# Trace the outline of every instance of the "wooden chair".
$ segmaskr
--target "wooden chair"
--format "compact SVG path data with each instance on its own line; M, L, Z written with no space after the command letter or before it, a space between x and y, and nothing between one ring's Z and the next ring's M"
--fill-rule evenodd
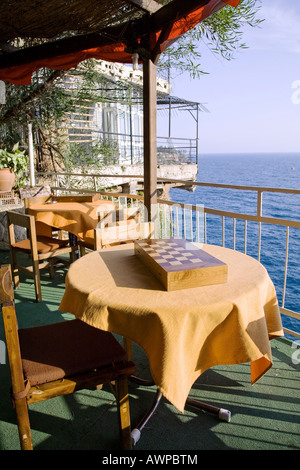
M94 234L93 238L88 238L84 240L78 240L81 256L85 255L87 248L91 250L100 250L106 247L125 243L129 243L137 239L149 238L153 236L154 230L154 224L147 222L141 222L141 215L138 209L134 208L129 208L110 212L105 214L99 213L98 218L98 227L94 230Z
M37 195L30 197L23 197L24 205L25 209L25 213L28 214L29 209L35 205L50 203L61 202L92 202L96 201L100 199L100 194L96 193L88 194L70 194L56 195L51 193L47 193L49 194ZM47 225L41 222L36 221L36 232L37 236L46 236L51 237L55 234L57 234L58 238L63 239L63 230L53 227ZM77 238L75 235L69 234L69 239L72 239L72 244L75 244L77 247Z
M12 382L12 396L15 407L21 448L23 450L32 450L33 446L30 426L28 405L58 396L69 394L81 389L95 387L105 383L115 381L115 389L119 419L119 427L122 449L131 449L129 400L127 377L135 372L135 365L127 360L125 351L112 334L92 327L79 320L72 320L55 324L18 330L10 266L4 264L0 269L0 294L4 327Z
M49 195L37 196L31 197L27 197L23 199L26 213L28 209L29 208L33 205L38 204L44 204L48 202L52 201L52 196L50 193Z
M53 278L54 272L53 265L59 261L65 263L69 263L68 259L58 258L61 254L70 253L70 262L75 261L75 254L78 248L77 246L70 246L69 241L50 237L52 236L36 235L36 225L34 217L30 215L7 211L8 227L12 270L15 289L19 287L19 270L23 271L34 278L36 297L36 301L40 302L42 298L39 270L46 267L50 268L50 274ZM27 239L15 242L15 227L24 227L27 231ZM22 252L29 255L31 262L31 266L26 266L18 263L17 254Z
M154 224L150 222L142 222L137 224L127 225L113 226L101 228L96 228L94 237L95 243L95 247L94 249L98 250L108 246L112 246L125 243L130 243L134 241L134 240L152 238L154 230Z
M36 232L37 236L43 236L52 237L55 232L58 234L59 238L62 238L62 232L59 230L53 227L47 225L43 223L36 221L35 220ZM44 204L48 202L52 201L52 196L50 193L49 195L29 197L24 198L23 201L24 201L25 213L27 214L29 208L36 204Z
M25 211L32 206L38 204L44 204L48 202L91 202L96 201L100 199L100 195L96 193L97 194L75 194L57 195L51 194L44 196L40 196L28 197L24 198Z

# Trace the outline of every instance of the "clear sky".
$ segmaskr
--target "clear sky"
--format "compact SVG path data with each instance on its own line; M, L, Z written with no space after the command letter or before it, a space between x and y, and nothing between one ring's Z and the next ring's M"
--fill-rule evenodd
M199 125L200 153L291 152L300 152L300 17L299 0L262 0L259 17L266 19L259 28L245 28L244 42L250 47L236 54L235 59L228 61L210 52L204 44L200 44L203 68L210 75L203 75L200 79L192 80L187 73L178 77L173 82L172 95L205 104L210 113L200 113ZM191 121L177 117L172 132L174 136L191 136Z

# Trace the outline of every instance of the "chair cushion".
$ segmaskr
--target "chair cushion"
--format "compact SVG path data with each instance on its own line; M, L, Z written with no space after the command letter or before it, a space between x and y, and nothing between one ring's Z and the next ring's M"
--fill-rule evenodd
M112 334L93 327L79 320L71 320L55 324L19 330L19 334L24 377L29 380L32 386L87 372L100 367L108 366L115 362L120 362L126 358L126 352L113 336Z
M54 238L47 237L41 236L37 236L37 247L38 253L44 254L55 251L59 249L67 246L69 242L68 240L62 240ZM18 242L12 245L15 248L26 253L31 252L30 239L26 239Z

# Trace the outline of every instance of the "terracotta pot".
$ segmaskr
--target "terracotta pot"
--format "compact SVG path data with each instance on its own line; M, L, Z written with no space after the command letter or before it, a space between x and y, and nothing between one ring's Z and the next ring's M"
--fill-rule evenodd
M14 171L8 168L3 168L5 169L0 169L0 192L6 192L11 191L13 186L15 182L15 176Z

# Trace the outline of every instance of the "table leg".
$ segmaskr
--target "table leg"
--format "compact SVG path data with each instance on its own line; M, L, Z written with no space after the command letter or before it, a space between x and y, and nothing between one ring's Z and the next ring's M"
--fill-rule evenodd
M146 380L148 379L143 379L139 377L131 375L131 376L128 377L128 380L138 385L147 386L151 386L155 385L155 383L152 379Z
M162 393L157 389L157 391L152 405L148 412L144 416L137 426L132 430L131 434L132 444L135 445L140 438L142 430L149 420L153 415L157 408L162 397ZM219 419L223 421L230 422L231 418L231 412L228 410L210 405L191 398L187 398L186 404L197 408L217 415ZM128 379L132 382L144 386L152 386L155 384L153 380L154 379L146 380L136 376L131 375ZM132 360L132 341L124 337L123 336L124 345L129 359Z
M187 397L186 404L187 405L189 405L205 411L207 411L214 414L217 414L220 420L228 422L232 421L231 420L231 412L228 410L221 408L216 407L199 401L194 399L188 398Z
M132 431L131 434L132 444L135 445L141 437L141 432L151 417L152 417L156 410L162 397L162 393L157 389L157 391L152 405L148 412L144 416L138 424ZM197 408L217 415L220 420L227 422L231 422L231 412L228 410L210 405L191 398L187 398L186 404Z
M158 390L157 391L152 406L139 423L132 431L131 434L132 444L135 445L138 441L140 439L141 433L142 430L149 420L152 417L156 410L162 397L162 393Z

